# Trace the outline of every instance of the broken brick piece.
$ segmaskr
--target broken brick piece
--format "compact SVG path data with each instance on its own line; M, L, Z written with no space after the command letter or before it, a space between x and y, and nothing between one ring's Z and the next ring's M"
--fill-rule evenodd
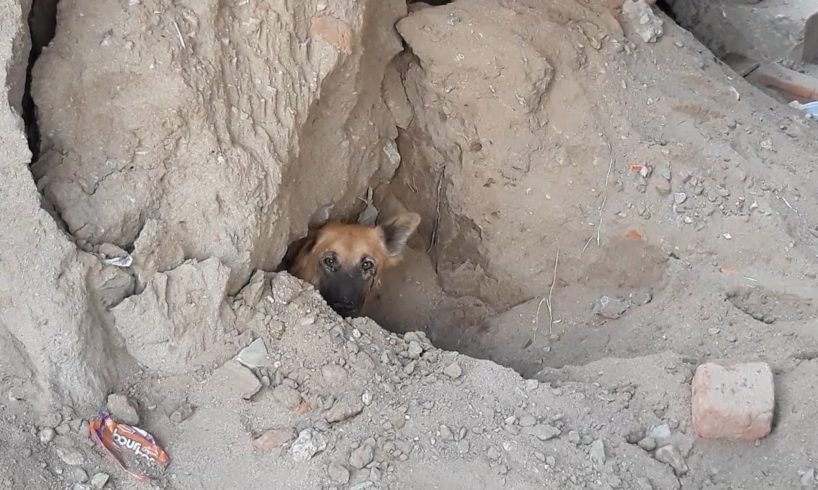
M692 416L694 429L700 437L710 439L752 440L764 437L770 433L774 407L774 388L772 371L766 362L728 364L704 363L697 368L692 383Z

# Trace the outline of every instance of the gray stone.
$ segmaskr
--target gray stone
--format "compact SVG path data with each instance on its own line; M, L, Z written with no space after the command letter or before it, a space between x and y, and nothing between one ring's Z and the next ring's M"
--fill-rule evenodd
M372 447L366 444L365 444L352 451L350 455L349 462L350 465L357 469L362 469L373 460L374 455Z
M138 425L140 420L139 415L136 408L136 404L127 397L119 394L109 394L107 401L107 408L113 418L118 421L131 425Z
M413 340L409 344L407 351L407 355L409 358L416 359L420 357L423 352L423 348L421 346L419 342Z
M598 315L608 319L618 319L627 311L630 306L630 302L627 300L606 296L602 296L594 306L594 312Z
M667 445L661 447L655 451L654 455L655 459L672 467L675 474L680 476L688 472L688 467L680 451L674 445Z
M103 489L109 481L109 475L105 473L95 473L91 479L90 484L92 488L99 490Z
M651 437L645 437L638 441L639 447L646 451L650 452L656 449L657 445L656 440Z
M607 459L606 450L604 442L602 439L597 439L590 445L589 455L592 461L599 466L604 466Z
M43 444L48 444L54 439L55 435L55 430L51 428L45 428L40 431L38 436L40 440Z
M533 436L542 441L546 441L554 438L560 435L561 431L557 428L547 424L540 424L533 427L529 427L525 429L525 433L529 435Z
M188 419L192 415L194 411L194 407L189 403L185 402L172 412L169 418L173 422L178 424Z
M462 370L460 366L457 362L453 362L444 368L443 373L449 377L453 379L459 378L462 374Z
M236 360L247 368L256 369L262 367L270 366L271 362L266 346L262 338L258 338L242 349L236 357Z
M301 431L298 437L291 447L290 451L294 460L298 462L304 462L309 460L318 453L326 449L327 445L327 439L320 433L312 428L308 428Z
M237 398L250 399L263 387L258 378L251 371L235 360L229 360L213 373L207 383L218 385L218 389L226 396L230 398Z
M342 465L337 463L331 463L327 468L327 473L331 481L335 483L343 485L349 482L350 478L350 473L348 469Z

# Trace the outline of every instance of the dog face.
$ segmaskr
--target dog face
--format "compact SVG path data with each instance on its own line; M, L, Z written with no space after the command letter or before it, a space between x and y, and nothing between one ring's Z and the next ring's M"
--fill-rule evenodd
M368 298L379 285L382 274L401 260L407 241L420 223L420 216L415 213L402 213L377 226L369 226L354 224L328 223L307 238L299 251L291 270L294 275L314 285L330 306L339 314L346 317L359 315Z

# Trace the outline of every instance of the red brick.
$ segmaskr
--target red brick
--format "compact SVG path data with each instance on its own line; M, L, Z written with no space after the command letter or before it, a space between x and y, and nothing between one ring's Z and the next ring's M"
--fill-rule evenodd
M774 407L774 392L773 375L768 363L752 363L722 364L706 363L699 366L696 370L692 384L692 414L694 430L702 438L715 439L754 440L770 434Z

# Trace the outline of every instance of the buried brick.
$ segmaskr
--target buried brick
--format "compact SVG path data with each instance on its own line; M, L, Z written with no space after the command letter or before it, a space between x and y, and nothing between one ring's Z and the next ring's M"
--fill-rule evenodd
M761 362L728 364L704 363L697 368L692 383L692 415L694 429L700 437L710 439L754 440L770 434L774 407L774 393L773 374L768 364Z

